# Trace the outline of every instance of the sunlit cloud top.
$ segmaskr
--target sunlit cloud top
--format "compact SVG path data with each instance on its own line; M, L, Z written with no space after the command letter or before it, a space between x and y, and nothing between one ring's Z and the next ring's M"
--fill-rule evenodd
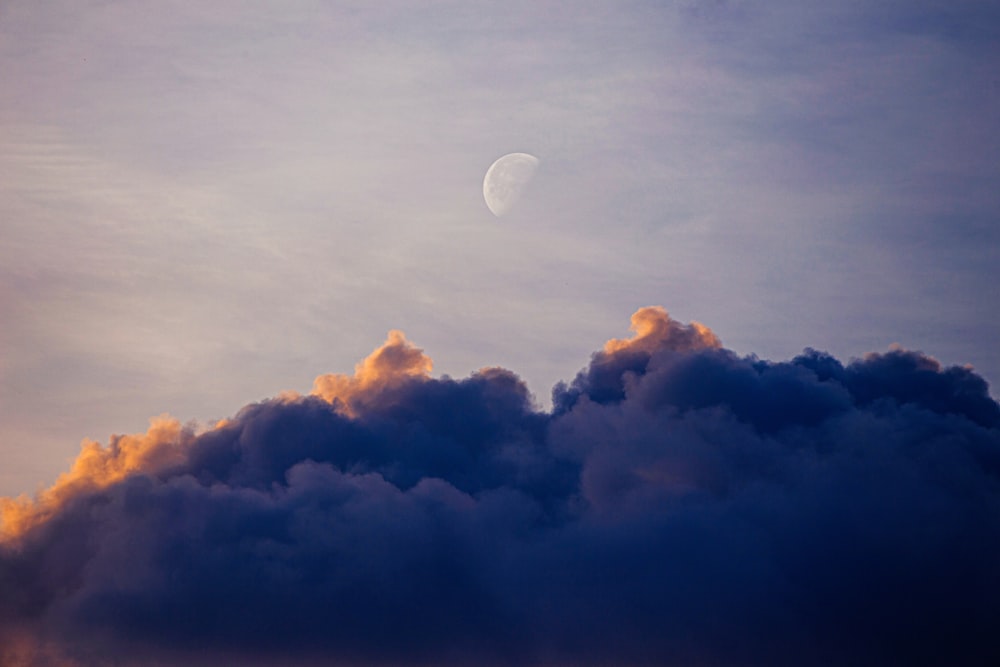
M540 411L524 383L510 371L490 367L461 380L431 377L431 359L396 330L349 375L320 375L312 395L286 394L248 406L208 428L185 427L170 417L155 418L146 433L114 437L106 446L87 441L71 471L34 498L4 499L0 505L0 642L4 664L97 666L112 656L121 664L383 664L496 665L786 664L989 663L995 658L1000 536L1000 407L975 373L899 347L847 363L811 349L789 361L768 362L727 351L707 326L680 323L656 306L633 314L633 338L610 340L572 381L555 387L552 411Z

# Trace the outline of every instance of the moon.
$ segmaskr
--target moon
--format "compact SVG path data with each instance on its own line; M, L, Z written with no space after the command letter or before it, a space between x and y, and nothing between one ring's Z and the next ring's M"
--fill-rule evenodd
M525 187L532 179L539 165L539 159L532 155L525 153L511 153L501 157L494 162L487 171L483 183L483 192L486 205L495 216L499 218L508 213L520 197Z

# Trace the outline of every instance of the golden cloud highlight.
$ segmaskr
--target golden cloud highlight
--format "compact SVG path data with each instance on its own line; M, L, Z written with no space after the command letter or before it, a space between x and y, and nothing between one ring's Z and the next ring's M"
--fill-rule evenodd
M167 415L150 419L150 426L146 433L112 436L107 447L86 438L70 471L61 475L53 485L32 498L25 494L14 498L0 497L0 542L10 542L51 518L74 497L87 492L107 487L137 472L155 472L184 462L188 445L196 435L193 427L184 427L178 420ZM312 394L329 402L345 414L353 416L355 411L353 406L371 392L395 385L413 377L428 377L432 369L432 361L424 352L407 341L402 331L394 330L389 332L386 342L356 366L354 375L326 374L315 378ZM277 402L293 402L302 398L296 391L278 393ZM231 423L227 418L215 423L211 428L220 429Z
M16 498L0 497L0 541L14 539L54 515L70 499L81 493L109 486L138 471L151 472L183 462L187 442L195 435L192 429L183 427L178 420L167 415L150 419L150 426L145 434L113 435L107 448L94 440L84 439L81 450L70 471L61 475L53 486L43 491L33 500L24 494Z
M659 349L668 349L679 352L683 352L722 347L721 341L709 328L697 322L685 325L671 319L667 311L661 306L642 307L632 315L630 330L636 333L630 339L611 339L605 343L603 350L606 354L614 354L623 351L633 351L652 352Z
M354 375L328 374L318 376L314 381L312 395L320 397L336 406L347 415L354 415L353 404L371 392L397 385L412 378L428 378L434 364L431 358L408 341L402 331L393 330L388 333L387 341L356 366Z

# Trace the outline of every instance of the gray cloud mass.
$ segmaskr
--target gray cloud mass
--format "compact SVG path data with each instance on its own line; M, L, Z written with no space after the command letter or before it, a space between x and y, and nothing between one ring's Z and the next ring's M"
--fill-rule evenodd
M662 309L646 308L633 317L634 337L609 342L572 381L555 387L552 411L539 411L517 375L489 368L464 379L430 378L425 356L397 332L349 378L322 375L312 396L287 395L253 404L204 433L161 419L145 435L128 436L80 457L74 472L33 502L6 501L0 557L0 636L7 665L205 664L494 665L990 664L1000 659L995 639L1000 603L1000 409L980 377L963 367L943 367L927 355L898 348L845 363L814 349L783 363L740 356L724 348L708 328L674 322Z

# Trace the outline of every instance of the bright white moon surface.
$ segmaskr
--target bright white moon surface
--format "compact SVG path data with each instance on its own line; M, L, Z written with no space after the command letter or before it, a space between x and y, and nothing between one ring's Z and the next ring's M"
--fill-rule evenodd
M500 217L508 213L521 196L525 187L532 179L538 167L539 161L536 157L526 153L510 153L499 158L490 167L485 176L483 186L484 199L488 207L495 216Z

